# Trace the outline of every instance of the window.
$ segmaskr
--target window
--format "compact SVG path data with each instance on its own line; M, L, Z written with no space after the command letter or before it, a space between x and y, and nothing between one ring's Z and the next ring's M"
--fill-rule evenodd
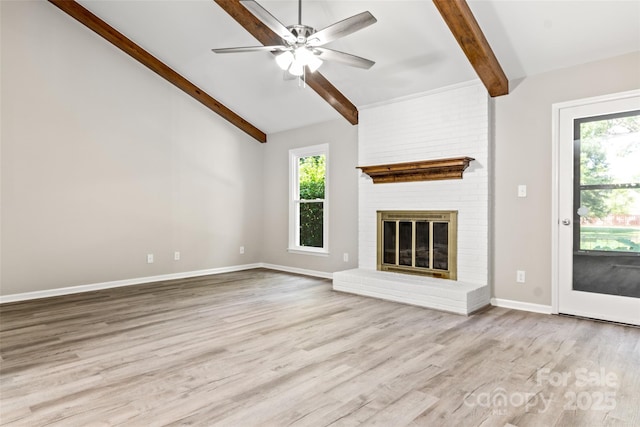
M640 111L631 111L614 114L578 119L574 122L575 149L574 154L574 223L581 225L574 228L574 247L581 252L599 252L627 254L633 253L640 254L640 166Z
M328 188L327 184L328 156L328 144L323 144L289 151L290 168L290 177L289 252L295 252L323 255L328 255Z

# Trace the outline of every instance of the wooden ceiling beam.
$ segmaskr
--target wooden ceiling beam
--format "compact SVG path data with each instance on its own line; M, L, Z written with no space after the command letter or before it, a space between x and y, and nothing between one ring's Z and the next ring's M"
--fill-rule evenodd
M48 0L53 4L72 17L151 70L201 103L205 106L260 142L266 142L266 134L196 86L165 64L156 58L85 8L73 0Z
M508 80L475 18L466 1L462 0L432 0L481 80L492 97L509 94Z
M267 27L237 0L214 0L220 7L232 17L254 37L264 45L278 45L283 43L280 37ZM358 124L358 111L355 105L350 102L347 97L328 81L323 75L317 71L313 73L307 72L305 77L306 84L322 97L327 102L350 123L354 125Z

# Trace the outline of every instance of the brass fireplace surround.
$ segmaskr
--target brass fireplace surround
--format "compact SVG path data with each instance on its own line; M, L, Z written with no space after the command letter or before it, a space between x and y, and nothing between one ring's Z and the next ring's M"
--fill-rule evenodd
M457 276L457 211L377 211L377 270L420 275L456 280Z

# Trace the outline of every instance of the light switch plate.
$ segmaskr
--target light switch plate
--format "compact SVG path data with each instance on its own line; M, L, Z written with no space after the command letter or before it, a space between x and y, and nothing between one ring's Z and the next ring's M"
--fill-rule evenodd
M525 185L518 185L518 197L526 197L527 195L527 186Z

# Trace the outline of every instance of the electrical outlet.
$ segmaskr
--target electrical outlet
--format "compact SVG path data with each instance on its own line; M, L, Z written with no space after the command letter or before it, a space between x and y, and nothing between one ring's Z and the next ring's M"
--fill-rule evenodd
M181 255L179 251L175 251L174 254L174 260L176 261L180 260Z
M154 263L154 255L152 254L147 254L147 263L149 264Z
M525 271L519 270L518 270L516 274L516 281L519 283L525 283Z
M240 254L244 254L245 252L245 248L244 246L240 246L239 252Z
M344 262L348 262L349 260L349 255L348 253L344 253L343 256L343 260Z

